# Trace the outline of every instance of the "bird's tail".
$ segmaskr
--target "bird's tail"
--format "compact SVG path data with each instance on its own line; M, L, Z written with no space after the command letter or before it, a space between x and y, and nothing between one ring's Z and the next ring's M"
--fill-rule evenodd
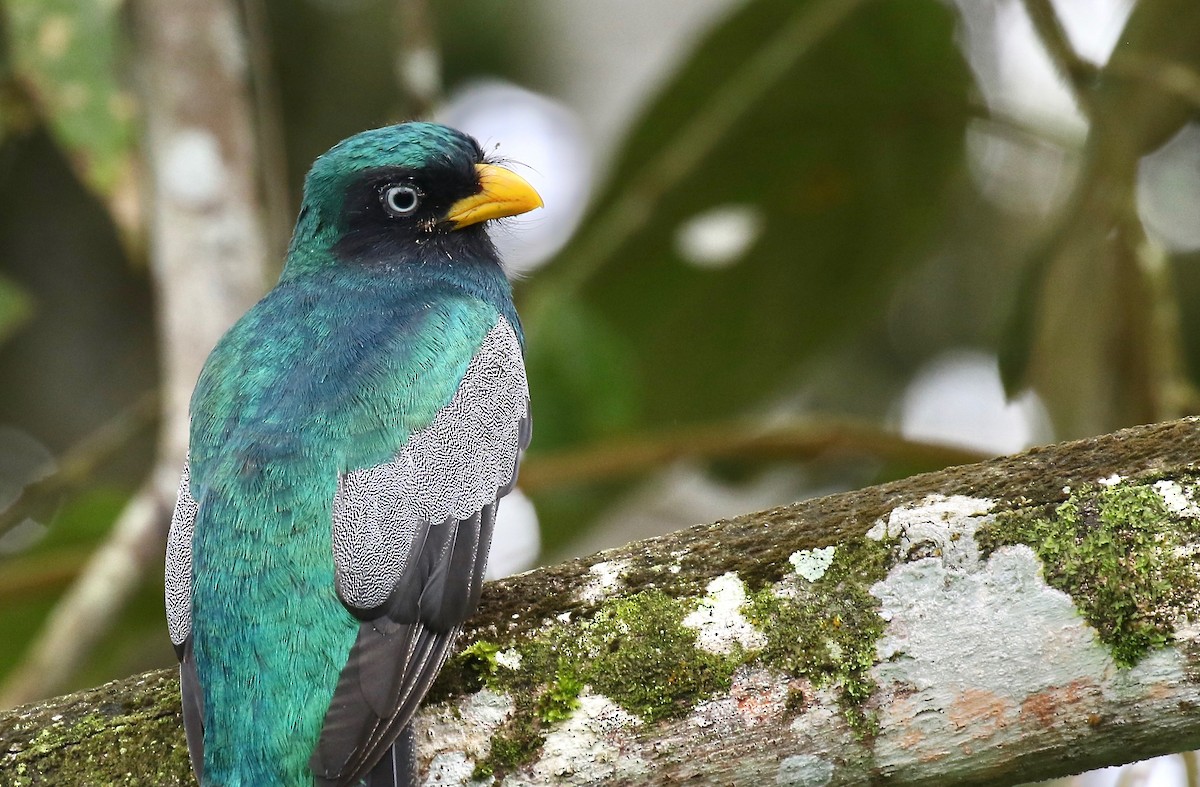
M418 779L413 726L409 723L366 777L363 787L417 787Z

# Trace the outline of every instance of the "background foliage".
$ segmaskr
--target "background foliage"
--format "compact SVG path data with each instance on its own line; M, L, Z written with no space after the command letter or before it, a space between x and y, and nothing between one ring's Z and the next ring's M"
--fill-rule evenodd
M599 168L580 228L545 266L516 285L527 328L538 432L524 478L540 517L545 560L804 495L864 484L1038 441L1082 436L1197 411L1194 371L1200 363L1196 226L1200 225L1200 7L1191 0L1115 1L1115 51L1084 52L1050 0L945 3L931 0L713 0L685 13L629 112L604 112L586 91L586 69L638 56L616 22L579 4L354 0L238 1L263 149L263 198L272 249L282 249L308 162L334 142L360 129L439 110L440 102L397 76L396 56L432 41L447 95L487 78L505 80L552 98L581 120ZM139 57L131 22L137 0L0 0L0 471L0 677L11 668L152 464L159 351L148 244L145 131L138 99ZM172 662L162 627L157 567L75 686ZM1003 48L1017 18L1069 109L1058 115L1030 111L1005 90ZM949 368L984 369L985 382L949 383L936 373ZM724 226L715 252L693 242ZM1000 402L998 368L1018 406ZM410 30L414 7L432 27Z

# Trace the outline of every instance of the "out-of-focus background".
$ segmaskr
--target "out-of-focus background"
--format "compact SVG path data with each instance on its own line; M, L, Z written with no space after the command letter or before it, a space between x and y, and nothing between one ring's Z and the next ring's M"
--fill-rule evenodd
M186 0L0 0L0 699L12 703L174 663L161 616L161 554L180 442L179 409L210 340L277 275L306 168L315 156L354 131L414 117L436 118L470 132L537 186L548 207L497 227L527 328L536 431L518 496L505 503L492 569L503 574L717 518L1046 443L1200 411L1200 3L1190 0L522 0ZM1172 759L1081 777L1088 784L1184 784L1195 760ZM210 259L238 261L234 271L204 276Z

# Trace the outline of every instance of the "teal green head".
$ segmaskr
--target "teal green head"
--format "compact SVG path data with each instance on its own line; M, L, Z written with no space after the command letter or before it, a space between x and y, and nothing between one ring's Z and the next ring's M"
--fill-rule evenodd
M315 161L305 181L304 198L284 273L285 278L318 268L354 262L386 265L395 260L418 260L436 257L467 258L494 255L482 225L485 221L519 214L543 205L536 191L520 176L489 161L477 141L460 131L434 123L414 122L365 131L340 142Z

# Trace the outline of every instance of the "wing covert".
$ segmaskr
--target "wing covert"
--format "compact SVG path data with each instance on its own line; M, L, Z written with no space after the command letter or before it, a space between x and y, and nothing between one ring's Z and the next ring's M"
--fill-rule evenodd
M426 529L448 521L469 519L512 487L520 452L528 443L528 391L521 349L513 328L502 316L487 334L473 357L454 396L427 427L413 433L390 462L348 473L340 478L333 509L333 546L339 596L349 607L369 613L378 610L390 599L412 556L420 553Z
M191 630L192 558L192 544L195 520L198 508L190 490L190 465L186 460L183 467L176 503L169 529L166 549L165 578L166 613L170 637L178 656L182 657L182 647Z
M349 785L364 777L404 731L444 661L462 622L475 610L480 594L499 500L515 483L518 461L530 438L529 396L520 343L512 326L500 316L470 361L457 391L428 426L413 433L391 461L345 474L339 481L333 508L333 544L338 593L349 610L361 620L360 631L338 683L310 764L321 785Z
M170 637L180 663L181 694L184 723L191 765L199 778L203 757L203 700L191 644L192 592L192 557L194 526L198 508L190 487L190 463L185 459L167 540L165 566L165 606Z

